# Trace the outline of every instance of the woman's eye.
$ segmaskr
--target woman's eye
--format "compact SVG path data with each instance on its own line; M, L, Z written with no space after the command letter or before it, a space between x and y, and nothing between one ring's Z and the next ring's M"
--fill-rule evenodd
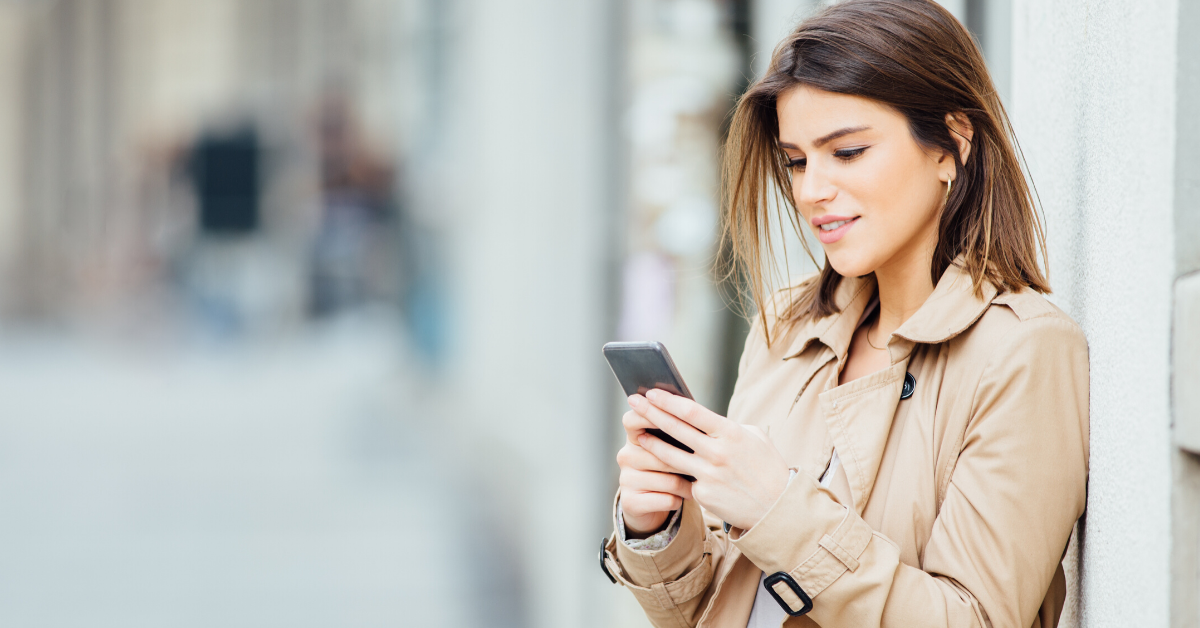
M785 164L788 169L803 171L806 166L807 158L796 158L790 160Z
M861 148L845 149L836 150L834 154L837 158L848 161L861 155L868 147L859 147Z

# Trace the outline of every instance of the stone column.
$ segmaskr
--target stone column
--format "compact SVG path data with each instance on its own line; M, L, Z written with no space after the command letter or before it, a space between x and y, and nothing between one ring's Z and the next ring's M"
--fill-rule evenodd
M1011 115L1047 220L1053 300L1080 322L1088 336L1091 361L1091 456L1088 510L1067 560L1072 592L1063 620L1067 626L1167 626L1170 615L1172 453L1170 392L1172 292L1176 275L1174 195L1181 172L1175 149L1178 140L1177 79L1180 59L1177 49L1179 3L1171 0L1122 0L1098 4L1079 0L1014 0Z

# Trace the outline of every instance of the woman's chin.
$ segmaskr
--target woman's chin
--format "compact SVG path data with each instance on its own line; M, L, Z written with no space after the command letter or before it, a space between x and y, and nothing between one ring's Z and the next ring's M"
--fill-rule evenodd
M875 270L875 265L868 260L862 259L855 256L844 255L831 255L827 252L827 258L830 264L839 275L849 277L859 277L873 273Z

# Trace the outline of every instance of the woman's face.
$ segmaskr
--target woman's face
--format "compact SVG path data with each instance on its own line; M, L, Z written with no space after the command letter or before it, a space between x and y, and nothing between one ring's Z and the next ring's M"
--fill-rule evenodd
M937 238L937 219L946 191L946 180L954 175L954 159L943 151L930 152L918 145L911 135L906 116L887 106L862 97L831 93L801 85L787 90L777 100L780 148L787 154L792 180L792 194L802 218L820 241L834 270L844 276L862 276L884 268L913 269L929 265Z

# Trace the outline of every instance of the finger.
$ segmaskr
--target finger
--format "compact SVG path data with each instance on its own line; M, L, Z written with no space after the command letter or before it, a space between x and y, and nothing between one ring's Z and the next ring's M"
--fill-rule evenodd
M625 489L647 492L666 493L686 499L691 497L691 483L675 474L649 471L642 471L634 469L622 469L620 476L619 483L624 493Z
M636 395L630 397L630 404L636 404L633 411L648 420L656 427L664 431L693 450L699 452L707 452L708 438L693 426L686 422L650 403L643 397Z
M681 473L693 476L697 475L695 471L701 462L695 454L690 454L665 442L651 434L643 434L639 439L639 445L648 452L668 466L677 470Z
M696 429L712 436L732 421L709 410L693 400L657 389L648 390L646 397L650 403L667 413L685 422Z
M631 443L636 444L638 436L646 430L656 428L656 426L647 419L631 409L622 416L622 424L627 436L627 440Z
M626 516L643 516L651 513L672 511L682 507L683 499L679 496L667 493L651 492L632 490L627 491L623 490L621 496L621 507Z
M653 471L667 473L680 473L677 469L672 468L636 443L628 443L617 452L617 463L622 470L631 469L642 471Z

